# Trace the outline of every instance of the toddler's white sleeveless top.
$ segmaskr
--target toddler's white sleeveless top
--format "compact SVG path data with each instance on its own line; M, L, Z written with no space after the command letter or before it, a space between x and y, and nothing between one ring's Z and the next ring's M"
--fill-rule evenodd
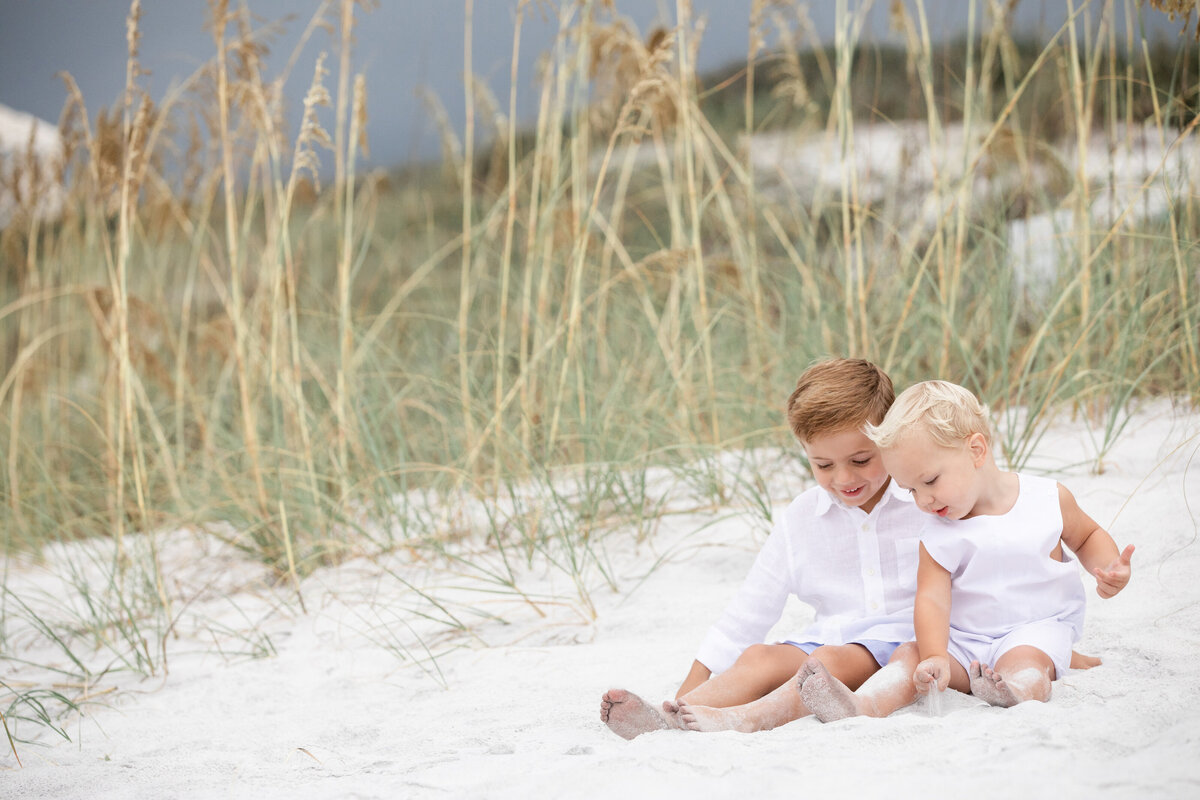
M985 515L963 520L929 519L920 539L931 557L952 575L950 626L956 630L999 638L1024 625L1052 618L1072 626L1076 641L1082 632L1086 598L1077 561L1064 545L1062 562L1050 557L1062 536L1063 522L1056 481L1019 473L1019 495L1011 511L1001 515Z

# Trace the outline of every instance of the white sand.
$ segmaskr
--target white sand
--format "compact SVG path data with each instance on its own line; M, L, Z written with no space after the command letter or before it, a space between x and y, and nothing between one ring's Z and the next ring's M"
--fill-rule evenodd
M434 595L470 624L475 636L424 637L441 658L422 670L382 645L415 643L401 619L417 627L421 618L402 609L436 613L364 559L319 572L302 585L309 614L300 613L287 587L266 588L257 569L211 541L185 532L159 538L173 595L195 597L190 607L175 608L180 636L169 639L169 675L143 680L118 671L101 684L119 688L65 723L72 741L41 735L42 744L18 746L24 767L0 753L0 795L7 798L312 797L813 797L844 790L865 797L1200 797L1200 417L1158 405L1137 415L1095 476L1081 462L1095 459L1091 435L1081 422L1054 428L1041 443L1031 469L1056 474L1121 544L1137 544L1132 584L1113 601L1101 601L1092 590L1082 651L1104 657L1104 666L1057 680L1051 701L998 710L948 691L937 718L922 703L883 720L855 719L823 725L811 718L758 734L657 732L627 742L608 731L597 716L602 692L617 685L658 700L674 691L707 627L739 584L766 530L762 516L734 509L664 518L655 535L639 546L630 531L615 531L603 543L622 591L606 590L595 570L586 576L597 615L592 621L565 574L535 559L520 586L541 598L544 618L510 596L482 594L464 570L392 562L399 575ZM8 586L30 598L53 583L39 566L13 565ZM15 632L16 655L45 663L55 656L27 632ZM231 654L262 643L266 635L278 655L259 659ZM782 628L803 624L809 612L797 604ZM803 485L796 477L775 493L780 504ZM229 658L216 653L213 630L243 631L219 640ZM471 608L505 617L507 625L474 617ZM37 679L6 666L7 680Z

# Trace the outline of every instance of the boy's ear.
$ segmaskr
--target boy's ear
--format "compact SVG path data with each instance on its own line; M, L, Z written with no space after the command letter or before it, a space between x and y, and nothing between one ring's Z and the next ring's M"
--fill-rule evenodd
M977 432L968 437L967 443L968 449L972 455L974 466L978 468L984 464L990 452L990 448L987 439L983 434Z

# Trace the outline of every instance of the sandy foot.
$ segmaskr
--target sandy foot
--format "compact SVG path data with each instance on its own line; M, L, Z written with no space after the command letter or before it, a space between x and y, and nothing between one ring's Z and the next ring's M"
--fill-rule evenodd
M713 732L731 730L747 733L754 732L759 729L750 723L740 709L742 707L718 708L681 702L678 706L679 710L679 720L685 729L700 732Z
M797 675L797 687L807 708L822 722L830 722L861 714L856 697L842 682L833 677L819 660L810 657L802 666Z
M1008 684L1001 675L995 672L987 666L976 661L972 661L968 669L971 689L971 693L993 706L1010 707L1020 702L1023 698L1018 696L1013 687Z
M632 739L641 734L653 731L681 727L681 725L668 718L667 714L659 711L637 695L622 689L611 689L603 695L601 707L601 719L611 730L626 739Z
M1071 669L1082 670L1087 670L1102 665L1102 658L1087 655L1072 651L1070 666Z

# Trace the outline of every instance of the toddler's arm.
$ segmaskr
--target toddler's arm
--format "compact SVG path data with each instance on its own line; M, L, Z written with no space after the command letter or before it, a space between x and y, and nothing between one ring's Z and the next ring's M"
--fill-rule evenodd
M1121 552L1111 536L1083 511L1069 490L1059 483L1059 498L1063 521L1062 542L1074 552L1084 567L1097 578L1097 593L1104 598L1110 598L1122 590L1131 578L1131 557L1135 549L1133 545L1129 545Z
M945 689L951 678L950 660L947 651L949 635L949 620L951 605L951 574L933 559L922 543L920 547L920 556L914 612L914 623L920 659L913 677L918 692L927 692L933 682L940 689Z

